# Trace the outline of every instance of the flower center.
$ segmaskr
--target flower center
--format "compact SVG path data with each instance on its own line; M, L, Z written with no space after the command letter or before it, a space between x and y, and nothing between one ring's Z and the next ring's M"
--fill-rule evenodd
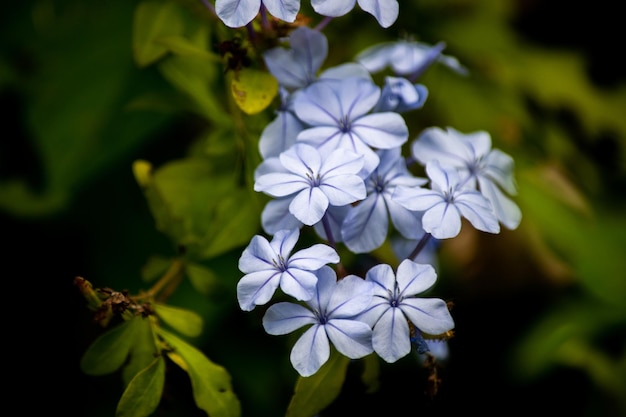
M280 270L281 272L285 272L288 268L288 266L283 256L279 254L277 260L272 258L272 262L276 269Z
M339 121L339 128L342 133L346 133L350 132L351 128L351 121L347 115L342 117Z

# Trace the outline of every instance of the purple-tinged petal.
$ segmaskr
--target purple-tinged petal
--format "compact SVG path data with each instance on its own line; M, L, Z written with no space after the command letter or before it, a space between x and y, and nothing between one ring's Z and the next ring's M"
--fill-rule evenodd
M263 131L259 140L259 150L262 157L266 160L271 157L276 157L282 152L286 150L296 142L297 135L304 129L304 124L289 111L279 111L275 119L266 126Z
M400 307L408 319L420 330L428 334L435 335L442 334L454 328L454 322L448 308L446 303L442 299L428 298L408 298L403 300Z
M312 146L302 143L297 143L279 156L280 161L287 170L302 177L320 174L319 173L322 166L322 161L319 152Z
M322 218L329 204L329 200L322 190L318 186L301 190L292 200L289 206L290 212L300 221L306 225L311 226L320 221Z
M336 286L328 303L327 310L328 314L334 318L351 318L361 313L369 306L372 301L373 293L373 284L361 278L354 275L348 275L339 281Z
M385 149L398 147L404 144L408 138L408 128L402 116L396 113L390 112L384 112L382 113L374 113L361 117L353 122L351 131L365 143L374 148Z
M409 328L407 320L400 308L388 308L376 323L374 327L372 338L373 347L377 354L388 363L392 363L405 356L411 351L411 345L409 335Z
M286 261L295 246L299 238L300 234L299 228L295 228L293 229L286 229L277 231L274 236L270 244L274 252Z
M372 337L372 329L366 323L355 320L347 319L331 319L325 326L326 332L330 340L340 353L352 359L356 359L361 358L373 352L371 337Z
M244 26L254 19L259 12L261 4L261 0L216 0L215 5L216 14L226 25L232 28L236 28Z
M356 3L356 0L311 0L312 6L316 13L324 16L337 17L345 15L353 9Z
M280 282L280 273L276 270L266 270L262 271L254 272L244 275L237 284L237 296L240 307L243 311L252 311L256 305L262 305L267 303L272 297Z
M270 14L279 19L286 22L294 22L298 12L300 8L300 0L263 0L263 3L266 7Z
M388 28L397 20L399 12L399 3L395 0L358 0L358 3L361 8L375 17L381 27Z
M377 194L372 194L353 208L347 216L342 226L341 233L342 238L347 247L354 253L364 253L369 252L381 246L387 237L388 227L388 214L384 199Z
M326 264L331 263L338 263L340 260L339 256L335 249L325 244L316 244L308 248L298 251L291 256L289 260L289 266L305 270L316 271Z
M500 227L498 221L488 200L483 195L478 192L468 191L455 196L455 205L463 216L477 229L489 233L500 233Z
M327 362L330 356L330 346L324 326L318 325L314 325L305 332L297 341L292 349L290 356L290 360L294 368L302 376L306 377L315 374L323 364Z
M397 186L392 195L392 200L406 208L413 211L424 211L429 209L440 203L444 202L443 196L439 193L430 189L418 187L413 187Z
M315 290L317 282L317 276L312 272L294 268L290 268L281 274L280 285L282 291L300 301L310 300L315 294Z
M406 259L399 264L396 275L401 295L405 297L419 294L426 291L434 285L437 277L434 269L431 265L425 264L419 264L410 260Z
M423 214L422 223L424 230L429 233L434 237L438 239L444 239L456 237L459 233L461 229L461 217L459 211L454 205L442 202L429 209Z
M266 204L261 214L261 222L263 229L266 233L271 235L282 229L286 229L301 228L303 224L294 216L289 211L289 206L291 202L290 196L285 198L279 198L271 200Z
M271 245L266 238L258 235L255 235L242 253L238 262L238 266L241 272L248 273L260 270L275 269L275 267L272 261L276 256L276 254Z
M254 186L254 190L258 192L263 192L274 197L282 197L290 195L309 188L310 186L309 182L304 178L295 174L285 173L271 173L267 174L261 175L256 179Z
M264 329L268 334L275 335L282 335L290 333L306 325L316 323L316 319L314 315L310 310L303 306L298 304L287 302L279 302L269 307L265 313L262 320Z

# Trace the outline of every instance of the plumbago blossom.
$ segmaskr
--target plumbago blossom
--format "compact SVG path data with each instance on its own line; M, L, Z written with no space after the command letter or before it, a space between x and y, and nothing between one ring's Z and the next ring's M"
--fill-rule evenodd
M396 230L405 237L411 239L416 239L422 234L421 213L409 210L392 199L395 188L401 185L407 187L424 185L428 180L413 176L408 170L400 149L400 147L387 150L381 150L377 152L380 157L380 162L376 169L366 179L367 197L355 205L350 207L342 222L341 231L342 240L351 251L357 253L369 252L381 246L387 238L390 218Z
M387 362L395 362L408 354L411 350L411 343L412 333L420 337L420 331L434 336L445 333L454 328L454 323L446 304L443 300L434 298L419 298L415 296L422 293L435 285L436 275L434 268L430 265L419 264L407 259L399 265L395 275L390 265L382 264L373 267L367 272L365 281L374 283L374 300L360 318L369 323L373 328L373 347L377 354Z
M314 273L325 264L339 262L339 256L333 248L323 244L317 244L291 254L299 238L299 229L283 230L277 232L271 242L259 235L253 237L250 243L243 252L239 260L239 269L246 274L239 282L237 288L237 294L240 308L245 311L250 311L257 305L265 304L270 300L279 285L283 291L299 300L307 300L313 297L317 279Z
M313 83L294 99L294 109L297 116L311 127L305 129L298 134L297 141L302 141L326 152L336 149L348 150L364 156L363 176L370 173L379 165L379 158L373 149L389 149L402 146L408 140L408 129L405 121L400 114L393 112L370 112L379 101L381 90L372 81L357 77L351 77L341 80L331 80Z
M366 310L371 303L373 295L373 285L354 275L349 275L338 281L335 271L326 265L317 271L318 278L315 296L306 302L306 306L288 302L281 302L269 307L263 318L263 325L268 334L279 335L290 333L304 326L311 325L295 344L291 352L290 358L293 366L303 377L313 375L330 357L330 342L344 355L355 360L372 353L371 327L357 317Z
M244 26L251 22L259 13L262 7L266 8L269 13L281 20L289 22L294 22L300 7L300 0L216 0L215 5L215 10L217 15L227 26L235 28Z
M279 159L282 169L276 165L274 160L270 162L277 170L258 176L255 182L254 189L268 194L275 197L289 197L289 210L298 220L307 225L312 226L321 220L329 205L341 206L349 204L362 199L366 194L365 186L363 180L357 175L363 164L361 155L341 150L335 150L322 158L322 153L315 148L305 144L298 143L286 151L280 154Z
M477 230L492 233L499 233L500 229L498 221L488 200L479 192L466 187L460 179L459 174L454 168L442 167L438 160L430 160L426 166L426 171L431 181L431 188L413 187L400 186L396 188L392 197L394 201L410 210L423 211L422 223L423 229L437 239L446 239L456 237L460 232L462 223L460 218L465 217Z
M441 240L453 238L460 233L463 217L476 229L491 234L500 233L500 224L511 229L517 228L522 215L510 196L515 194L512 157L492 147L488 132L461 133L453 129L427 128L410 144L406 115L425 107L430 91L417 80L432 64L441 63L463 76L469 72L455 57L443 55L444 42L429 45L409 39L375 45L356 55L354 61L323 69L330 43L320 30L301 26L292 29L277 45L261 53L267 70L277 79L280 95L274 119L262 130L257 148L263 160L254 170L254 190L270 197L261 214L261 225L272 241L256 234L243 252L238 265L243 275L236 289L241 310L248 311L270 302L278 287L293 299L268 306L262 319L267 334L284 335L306 327L291 350L290 359L295 370L303 377L313 376L329 359L332 346L341 354L355 360L374 353L387 362L394 363L414 350L421 357L432 350L431 358L448 356L446 340L456 326L444 299L419 297L436 285L437 250ZM292 22L300 7L300 1L278 0L217 0L216 13L229 26L247 25L260 12L267 12L280 19ZM311 0L312 9L326 17L342 16L358 5L386 27L394 22L399 12L397 0ZM348 253L373 254L387 242L396 254L397 268L382 262L364 271L364 265L355 265L365 276L357 276L341 261L339 245ZM322 241L291 254L307 227ZM413 164L420 164L426 173L426 179L414 174ZM373 74L390 68L391 74L375 78ZM443 356L438 348L446 348Z
M521 220L521 212L519 207L504 194L516 195L516 186L513 174L514 162L510 156L497 149L491 149L491 138L488 132L480 131L464 134L449 126L446 130L436 127L425 129L411 145L412 156L423 164L434 159L438 160L443 164L454 167L459 173L461 182L465 183L471 188L479 190L490 202L497 218L506 227L510 229L517 228Z
M264 7L274 17L287 22L294 22L300 8L300 0L215 0L215 10L217 15L227 26L235 28L244 26L250 23ZM397 0L358 0L359 5L361 9L374 16L381 26L385 28L390 26L396 21L399 11L399 6ZM357 0L310 0L314 10L321 15L331 17L337 17L345 15L355 7Z

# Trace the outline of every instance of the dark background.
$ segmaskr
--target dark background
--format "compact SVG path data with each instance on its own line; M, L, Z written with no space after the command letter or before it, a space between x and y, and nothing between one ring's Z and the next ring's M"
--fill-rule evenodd
M167 128L76 190L72 203L62 212L39 219L0 213L0 227L3 237L4 314L3 343L5 376L5 407L30 415L63 415L90 416L92 408L111 411L120 394L118 376L88 377L79 370L79 357L101 329L91 323L91 315L73 283L74 276L101 277L106 273L95 269L108 263L107 273L138 271L151 253L173 253L171 243L154 229L153 219L129 168L133 160L142 158L158 164L183 154L199 125L193 116L183 116L170 121ZM577 286L554 288L544 283L532 265L522 265L518 274L528 279L512 288L497 284L499 268L481 271L474 283L455 283L447 290L453 300L457 334L449 343L454 354L441 370L442 384L434 399L425 395L425 373L412 356L403 359L404 366L385 366L379 393L365 396L355 368L351 368L342 396L322 415L326 416L355 415L449 415L471 411L486 415L531 414L620 417L610 403L582 371L561 367L531 383L513 382L506 367L507 355L521 330L528 328L553 301L576 294ZM522 1L518 17L510 23L529 41L546 46L580 51L587 59L589 77L601 88L610 89L626 81L623 57L624 25L616 3L605 0L579 5L570 1ZM26 176L35 186L43 180L23 115L25 98L8 84L0 90L2 125L0 152L0 177ZM609 133L587 150L600 166L605 165L608 178L615 166L615 150L619 146ZM186 376L172 371L168 394L174 403L190 402ZM33 70L28 55L4 42L4 58L27 71ZM624 328L618 328L602 342L617 353L624 350ZM1 6L0 23L23 13L29 2ZM256 333L249 321L234 311L230 322L224 324L224 330L236 328ZM561 118L564 123L576 124L568 112L544 114L538 109L538 117ZM286 405L291 393L282 386L277 397ZM189 406L184 416L203 415ZM485 247L499 242L483 236ZM617 187L625 184L615 179Z

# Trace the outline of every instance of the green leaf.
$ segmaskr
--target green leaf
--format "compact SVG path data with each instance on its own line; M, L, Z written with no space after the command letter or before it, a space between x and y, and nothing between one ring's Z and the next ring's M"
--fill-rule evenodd
M371 354L373 355L369 355L363 359L364 365L364 370L362 376L362 380L364 384L367 388L367 393L374 393L379 389L380 385L379 376L380 378L380 360L377 355Z
M212 417L239 417L241 413L241 406L232 389L230 376L224 368L212 362L198 349L163 329L158 329L159 334L174 350L172 360L188 373L191 381L193 396L198 407L206 412Z
M278 92L278 82L270 73L249 68L243 68L236 74L231 83L231 92L234 99L238 106L247 114L256 114L266 109L276 96Z
M160 59L168 52L169 48L161 43L154 41L160 38L182 34L184 26L182 17L176 3L171 1L165 1L147 0L138 4L135 10L133 25L133 36L132 40L133 52L133 56L138 66L145 67Z
M155 303L153 306L158 317L162 319L167 324L182 334L191 337L195 337L201 334L203 325L203 320L198 314L190 310L159 303Z
M102 375L112 373L121 367L125 362L134 341L135 330L142 320L141 316L126 321L100 335L89 347L81 359L80 365L83 372L90 375Z
M215 64L222 64L222 58L218 55L198 46L185 37L179 36L166 36L158 38L155 42L164 46L170 51L175 54L185 56L193 56L197 58L204 59Z
M213 257L224 253L230 250L246 244L254 233L257 232L260 226L260 216L261 210L257 203L256 198L252 198L249 190L241 189L234 189L231 193L225 196L221 199L214 212L213 221L207 235L208 237L202 251L201 256L204 259Z
M233 177L215 172L216 167L203 158L189 158L181 160L172 161L155 171L149 185L144 191L159 230L167 235L180 246L185 247L188 255L204 259L225 252L245 243L259 229L261 209L254 196L247 190L239 188Z
M165 380L165 361L161 355L153 360L151 364L140 372L131 380L123 394L117 406L116 417L144 417L148 416L154 412L158 406L160 402Z
M164 274L168 269L172 265L173 259L169 257L155 256L151 256L141 270L141 276L144 282L151 282L156 280Z
M218 95L219 89L215 89L216 67L214 63L195 56L172 55L160 62L158 67L162 74L170 83L191 100L190 110L211 121L217 126L227 126L232 125L232 116L226 112L222 105L225 101L223 96Z
M171 120L171 115L125 110L125 104L141 91L155 86L154 78L144 76L134 65L128 44L131 37L131 27L128 23L134 10L132 2L102 3L96 8L84 8L79 1L70 1L67 6L59 9L54 22L43 31L37 30L19 44L8 45L9 50L28 49L30 57L37 62L37 71L19 75L21 85L16 86L23 109L17 122L27 135L33 152L40 164L28 169L31 173L40 170L41 183L35 187L23 178L0 178L0 208L20 217L43 217L67 209L77 192L89 181L125 158L141 144L152 138L152 134ZM2 157L9 160L16 156L9 153Z
M126 385L135 377L137 373L146 368L153 361L156 356L161 355L156 345L153 330L153 320L144 318L136 321L133 327L133 342L129 351L129 357L126 364L122 370L122 376L123 380Z
M348 365L350 360L335 350L337 349L332 349L329 361L320 368L317 373L309 377L299 377L295 387L295 391L287 410L286 417L313 417L333 402L339 394L344 383Z
M516 377L526 381L545 374L558 365L577 368L586 373L595 384L602 387L607 393L611 393L623 400L623 392L626 392L626 374L619 364L620 359L606 353L594 346L594 340L600 340L607 335L623 332L626 327L626 310L623 306L618 308L601 304L596 300L575 299L565 301L554 306L552 310L546 313L541 318L519 342L510 360Z
M218 279L214 271L202 265L192 263L188 263L186 266L187 275L193 287L202 294L206 295L210 294L217 284Z

